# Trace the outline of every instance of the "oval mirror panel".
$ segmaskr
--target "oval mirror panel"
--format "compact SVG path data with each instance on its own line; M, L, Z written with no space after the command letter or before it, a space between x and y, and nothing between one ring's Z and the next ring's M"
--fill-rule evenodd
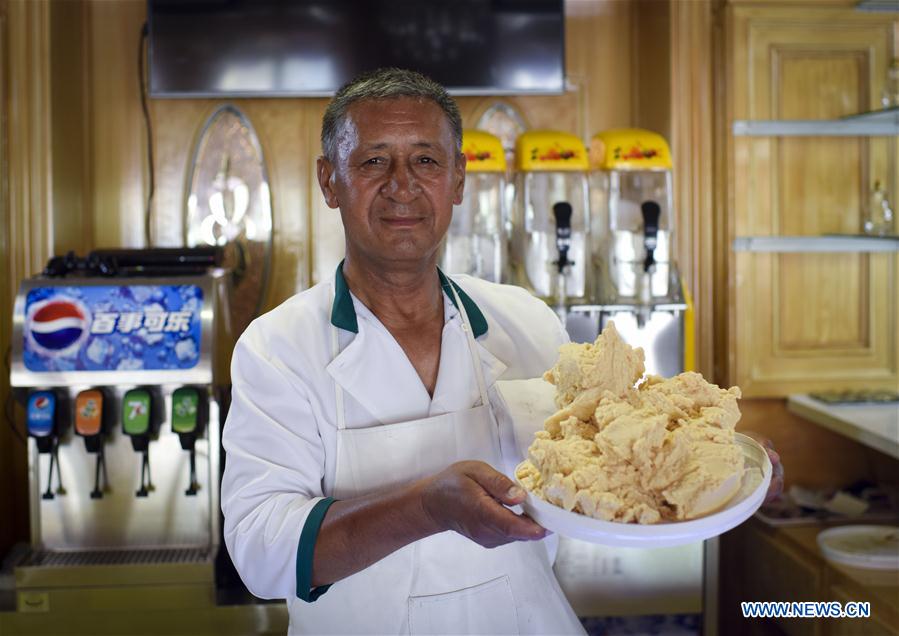
M261 146L254 130L246 116L234 105L223 105L208 118L194 148L185 213L185 235L188 246L219 246L225 249L225 265L233 272L233 289L229 300L232 326L235 335L239 335L260 311L267 287L272 249L272 205L267 173Z

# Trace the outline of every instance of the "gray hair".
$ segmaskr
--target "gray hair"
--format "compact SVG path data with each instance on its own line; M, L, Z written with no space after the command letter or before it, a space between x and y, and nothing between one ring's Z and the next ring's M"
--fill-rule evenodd
M457 152L461 152L462 136L462 120L457 104L444 87L424 75L414 71L396 68L383 68L360 75L340 88L326 108L322 122L321 140L323 154L329 161L335 161L337 152L337 137L349 107L354 103L366 100L377 100L407 97L429 99L438 105L446 116L451 128Z

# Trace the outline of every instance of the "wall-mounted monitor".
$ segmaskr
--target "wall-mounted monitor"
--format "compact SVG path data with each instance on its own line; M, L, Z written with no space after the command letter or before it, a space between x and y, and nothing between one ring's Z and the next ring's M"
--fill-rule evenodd
M148 0L149 30L149 94L154 97L303 97L328 96L361 72L387 66L410 68L425 73L458 95L493 94L556 94L564 91L564 0Z

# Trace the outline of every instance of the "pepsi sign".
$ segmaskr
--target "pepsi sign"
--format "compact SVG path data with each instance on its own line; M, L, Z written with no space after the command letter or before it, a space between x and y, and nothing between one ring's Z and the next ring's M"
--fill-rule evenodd
M71 285L55 287L35 287L28 292L25 305L23 355L24 366L31 372L177 370L191 369L199 363L201 348L201 314L203 306L203 290L197 285Z

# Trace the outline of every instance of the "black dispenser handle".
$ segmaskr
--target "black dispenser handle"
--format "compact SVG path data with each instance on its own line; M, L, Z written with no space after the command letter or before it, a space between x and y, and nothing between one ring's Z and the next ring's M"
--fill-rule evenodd
M654 254L654 250L657 248L659 224L661 213L660 206L654 201L646 201L641 204L641 209L644 225L644 245L646 252L646 256L644 262L644 271L648 272L655 263Z
M568 259L568 253L571 243L571 227L572 207L567 201L558 202L553 205L553 214L555 218L556 226L556 244L559 256L555 264L557 265L559 274L563 272L565 267L574 263Z

